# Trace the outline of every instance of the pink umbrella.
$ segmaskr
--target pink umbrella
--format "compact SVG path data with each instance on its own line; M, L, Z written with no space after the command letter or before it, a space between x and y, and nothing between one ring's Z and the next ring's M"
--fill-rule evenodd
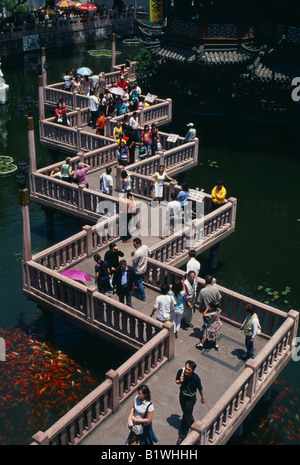
M61 274L71 279L78 281L86 282L87 281L92 281L92 280L88 274L83 271L74 269L70 269L63 271Z
M113 87L109 89L109 92L114 93L112 94L118 95L122 97L124 97L126 94L123 89L122 89L118 87Z
M76 7L76 9L77 9L81 11L93 11L97 10L97 6L91 4L85 3L86 4L82 4Z

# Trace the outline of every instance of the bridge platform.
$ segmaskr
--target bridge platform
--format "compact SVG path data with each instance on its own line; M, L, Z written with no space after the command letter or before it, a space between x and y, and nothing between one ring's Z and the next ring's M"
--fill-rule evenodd
M153 419L153 429L159 441L158 445L175 445L178 437L182 414L179 402L179 387L175 382L176 371L184 366L186 360L194 360L197 364L196 372L201 378L206 403L202 404L198 393L197 401L194 411L194 420L201 420L212 408L245 369L245 364L240 358L244 351L244 333L237 328L227 323L223 324L219 342L219 349L217 353L212 345L207 347L201 353L195 346L199 341L202 324L202 317L198 311L193 316L194 329L180 329L179 336L176 340L174 358L162 366L159 371L152 375L146 382L150 389L152 401L155 409ZM129 432L126 426L129 413L137 390L122 403L119 409L96 428L80 443L83 445L123 445ZM152 303L155 296L150 294L146 289L148 303L143 306L139 304L139 311L148 312L152 311ZM256 353L260 351L267 342L259 336L255 342Z

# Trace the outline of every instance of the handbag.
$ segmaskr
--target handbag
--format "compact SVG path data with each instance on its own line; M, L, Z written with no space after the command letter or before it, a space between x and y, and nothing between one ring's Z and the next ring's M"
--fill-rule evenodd
M143 424L139 423L135 423L131 428L132 433L133 433L138 436L143 434ZM147 415L148 409L152 403L153 402L150 402L147 407L143 418L145 418Z

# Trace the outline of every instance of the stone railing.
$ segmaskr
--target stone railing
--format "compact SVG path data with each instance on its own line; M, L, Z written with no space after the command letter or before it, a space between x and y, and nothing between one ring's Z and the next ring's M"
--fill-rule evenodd
M209 248L220 239L220 235L228 234L233 232L235 228L235 221L236 199L230 198L227 203L216 210L206 215L201 219L196 219L188 226L181 225L175 233L158 242L155 246L151 247L151 257L163 263L171 262L178 259L183 253L188 260L188 253L191 248L203 252Z
M247 415L251 407L277 376L279 368L285 365L291 356L298 326L299 313L292 310L287 313L222 287L218 286L222 296L221 306L223 311L220 319L239 327L245 317L245 305L249 303L254 304L262 326L261 336L269 340L254 359L247 362L244 371L201 421L195 421L182 445L196 445L221 444L226 442ZM116 412L120 404L148 377L174 356L174 348L173 327L171 323L162 324L141 314L141 320L152 320L151 338L123 365L116 371L110 370L106 375L106 380L45 432L40 431L34 435L32 445L59 444L78 444L91 431L112 413ZM185 276L185 272L152 259L148 259L148 267L145 279L147 286L158 291L162 283L170 284L176 278ZM39 280L39 289L52 287L51 274ZM89 304L89 317L94 317L95 305ZM205 285L204 280L198 277L199 288ZM35 263L33 268L37 271L44 267ZM84 292L84 286L77 284L77 288ZM97 298L96 293L90 290L90 294ZM33 262L28 262L29 269L33 266ZM101 296L103 301L112 300ZM33 276L29 273L31 279L36 282ZM147 334L147 330L143 330L143 334Z
M106 373L104 381L51 427L44 432L40 431L33 436L31 445L76 445L101 423L111 414L116 412L121 404L142 384L162 366L174 357L174 348L173 325L169 323L162 324L156 321L155 323L158 333L116 370L111 370Z
M64 90L64 82L57 82L59 83L49 84L44 87L43 94L44 102L43 102L46 107L54 109L61 98L64 100L67 110L84 109L88 109L88 98L85 94L75 93L68 91ZM121 74L120 70L122 66L126 66L121 64L114 67L115 70L111 72L105 74L106 87L110 87L117 82L120 78ZM133 61L131 64L131 68L125 68L125 74L130 76L135 74L138 63ZM157 104L161 104L165 102L165 101L161 99L157 99Z
M114 17L107 15L97 15L92 18L91 17L85 18L81 17L80 15L73 19L67 17L65 20L61 18L55 21L51 19L39 22L29 23L28 24L24 23L22 25L18 26L11 24L7 24L6 28L2 28L1 33L1 40L9 40L21 38L27 35L45 34L47 33L52 34L57 32L62 33L72 31L74 32L88 29L94 29L100 27L110 26L119 22L126 22L133 17L132 12L127 12L127 14L115 14Z
M85 131L82 127L75 127L67 126L56 123L54 118L50 118L46 120L40 121L40 143L54 149L69 153L75 153L79 151L92 151L107 145L116 144L113 139L102 136Z
M200 421L196 421L191 427L191 431L181 445L215 445L225 443L241 423L262 393L268 388L277 376L279 368L282 367L290 360L294 347L293 341L297 331L299 315L298 312L292 310L285 314L285 319L281 325L273 335L262 350L256 355L255 359L248 361L245 366L245 370L211 409L207 415Z
M69 238L54 245L34 255L31 260L53 271L61 272L68 268L69 268L100 251L103 247L107 247L109 243L119 238L118 225L119 225L118 216L113 216L105 221L105 227L101 230L102 234L98 234L97 225L91 226L86 225L82 227L82 231L74 235Z
M254 305L256 309L262 329L262 336L270 339L286 320L287 313L238 293L218 285L219 290L222 295L221 307L222 309L221 319L235 326L240 327L246 316L245 307L248 303ZM160 286L165 283L170 284L177 278L185 277L185 272L181 270L162 262L149 258L148 261L148 268L145 277L145 281L146 285L155 290L159 290ZM205 286L205 282L203 278L198 278L198 290Z
M96 286L87 286L68 278L56 271L39 264L32 260L26 263L26 276L28 277L27 286L24 285L24 293L28 295L36 301L47 307L53 306L63 313L65 317L98 334L109 340L113 340L116 344L128 349L139 348L144 344L150 340L156 331L156 327L153 323L153 319L105 295L98 292Z
M151 106L142 110L137 110L137 120L141 129L146 124L150 125L154 123L158 126L166 124L171 121L172 117L172 100L168 98L164 100L162 99L156 98ZM113 136L113 130L118 121L122 123L124 119L124 115L113 117L108 117L106 124L106 134L109 138ZM133 112L126 113L130 118L133 114Z

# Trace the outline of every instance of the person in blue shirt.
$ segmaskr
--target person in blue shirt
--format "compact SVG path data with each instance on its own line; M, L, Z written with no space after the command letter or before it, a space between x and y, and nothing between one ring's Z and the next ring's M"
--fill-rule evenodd
M180 203L182 208L184 208L185 204L186 206L188 202L189 193L190 191L188 186L187 183L183 183L181 186L181 190L178 194L177 199L178 199Z
M194 140L196 136L196 130L193 123L186 124L189 129L183 141L183 143L191 142L194 141Z
M200 378L195 372L196 366L197 366L195 362L191 360L187 360L183 368L179 369L176 376L176 384L180 385L180 392L179 399L183 414L181 422L181 426L178 440L177 445L181 444L181 443L185 438L188 434L190 427L194 421L193 415L193 411L196 401L196 395L198 390L201 397L201 402L205 404L205 399L203 394L203 390Z
M126 106L124 101L121 100L123 99L118 98L116 104L117 113L118 117L120 115L124 115L126 112Z
M95 268L95 282L98 286L98 291L103 294L104 294L112 289L110 284L111 274L108 262L104 260L102 260L100 255L95 253L94 258L94 259L96 263Z

